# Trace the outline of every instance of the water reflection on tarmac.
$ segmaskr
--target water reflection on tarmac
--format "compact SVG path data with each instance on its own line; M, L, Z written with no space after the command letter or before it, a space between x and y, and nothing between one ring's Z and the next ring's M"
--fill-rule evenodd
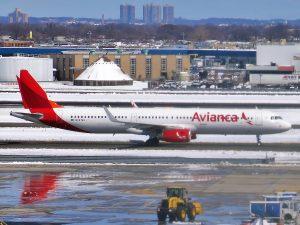
M240 224L240 221L248 217L248 202L256 198L263 193L267 193L281 189L299 191L300 174L298 167L269 166L265 167L253 166L230 166L199 164L142 165L87 165L44 165L34 164L36 165L1 164L0 169L0 199L1 203L0 216L4 221L43 222L49 222L75 224L158 224L156 220L156 207L162 197L167 186L173 185L186 187L190 192L191 197L201 202L204 206L205 214L197 218L209 225L222 224Z

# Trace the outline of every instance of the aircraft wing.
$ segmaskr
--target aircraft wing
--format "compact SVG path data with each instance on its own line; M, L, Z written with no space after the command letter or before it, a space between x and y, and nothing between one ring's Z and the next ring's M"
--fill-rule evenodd
M131 127L132 128L134 128L142 130L152 130L160 131L167 128L174 128L172 129L178 128L181 126L179 125L172 125L154 124L141 123L129 122L119 120L110 112L108 108L104 106L105 107L103 107L110 121L112 122L125 124Z

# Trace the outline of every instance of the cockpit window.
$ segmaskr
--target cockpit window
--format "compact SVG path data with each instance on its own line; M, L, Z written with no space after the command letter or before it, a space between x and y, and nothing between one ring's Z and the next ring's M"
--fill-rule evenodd
M271 120L282 120L282 117L280 116L273 116L272 115Z

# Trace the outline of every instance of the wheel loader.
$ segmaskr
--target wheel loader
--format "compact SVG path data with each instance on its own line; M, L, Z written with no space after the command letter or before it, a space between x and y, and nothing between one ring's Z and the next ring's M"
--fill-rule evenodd
M188 192L185 188L179 187L168 187L166 193L166 198L162 200L161 201L157 209L157 216L159 221L161 222L166 221L167 217L169 220L169 222L178 221L184 222L188 218L189 221L192 222L195 220L196 216L203 213L203 211L201 203L196 201L191 201L191 200L188 196Z

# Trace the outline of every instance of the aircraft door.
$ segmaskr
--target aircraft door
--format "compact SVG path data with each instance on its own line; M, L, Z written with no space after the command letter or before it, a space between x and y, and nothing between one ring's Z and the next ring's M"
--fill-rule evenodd
M138 115L136 113L132 113L131 116L131 122L133 123L137 123L138 121Z
M263 116L261 111L258 111L260 112L256 114L255 119L255 124L258 126L262 126L263 124L263 120L262 116Z

